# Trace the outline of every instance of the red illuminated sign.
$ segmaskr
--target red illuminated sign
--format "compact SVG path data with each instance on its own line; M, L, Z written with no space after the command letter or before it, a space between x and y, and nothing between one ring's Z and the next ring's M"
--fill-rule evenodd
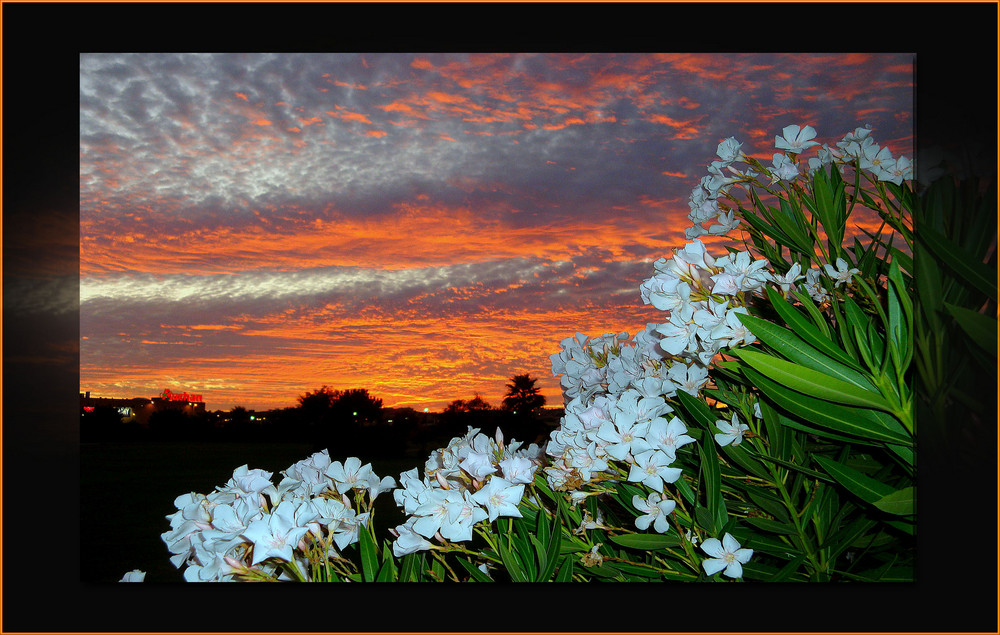
M164 400L177 401L202 402L202 395L198 394L189 394L185 392L180 394L174 393L169 389L165 389L161 395Z

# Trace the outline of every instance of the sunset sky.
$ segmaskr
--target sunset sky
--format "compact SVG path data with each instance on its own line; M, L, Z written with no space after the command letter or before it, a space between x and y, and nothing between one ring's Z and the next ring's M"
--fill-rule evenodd
M477 393L498 406L511 374L536 376L551 407L563 404L548 358L573 333L635 332L664 315L640 301L638 286L652 274L652 262L684 244L688 196L714 158L719 141L734 135L750 154L771 157L775 136L788 124L812 125L830 145L857 126L870 123L875 139L898 155L913 156L913 56L909 54L338 54L81 54L80 60L80 390L107 397L153 397L165 388L202 394L209 409L268 409L295 405L296 396L319 387L366 388L386 405L436 409Z

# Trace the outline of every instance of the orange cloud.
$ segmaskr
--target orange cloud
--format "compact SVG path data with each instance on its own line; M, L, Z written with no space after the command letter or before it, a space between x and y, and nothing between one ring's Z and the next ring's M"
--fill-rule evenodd
M701 117L689 120L678 120L662 114L653 114L646 117L647 120L653 123L666 125L674 129L678 139L691 139L697 137L701 130L695 125L701 120Z
M149 230L144 240L115 244L117 235L111 227L81 226L80 259L81 276L120 271L159 273L220 273L260 268L262 262L275 269L293 269L330 266L356 266L387 270L478 262L486 253L491 258L535 257L560 261L579 250L596 249L607 250L614 258L629 259L632 255L616 245L639 244L652 251L663 251L683 244L683 230L688 212L686 200L673 204L676 209L660 206L664 226L675 227L666 234L649 233L649 217L618 216L612 225L602 220L574 224L515 227L462 206L443 206L428 200L397 204L390 212L378 218L354 218L331 210L326 217L297 222L294 209L289 209L283 222L206 229L193 225L174 225L168 234Z
M361 113L353 112L347 110L340 106L336 106L336 111L325 111L328 115L342 119L346 121L351 121L366 124L372 124L371 120L365 115Z

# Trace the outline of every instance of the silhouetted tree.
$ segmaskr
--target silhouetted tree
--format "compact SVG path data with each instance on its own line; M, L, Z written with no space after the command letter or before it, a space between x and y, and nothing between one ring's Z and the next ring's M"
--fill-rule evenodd
M382 418L382 400L369 394L368 389L358 388L341 391L324 385L320 389L300 395L298 399L301 415L307 427L311 429L316 449L328 448L333 453L341 454L363 449L361 427L368 425L380 423Z
M338 416L352 423L360 425L379 423L382 417L382 399L374 397L368 393L367 389L350 389L339 393L332 405Z
M535 414L545 405L546 401L544 396L540 394L540 388L536 386L537 379L530 377L529 373L513 376L510 383L506 384L507 392L502 402L502 408L514 414L528 416Z
M505 432L514 438L528 443L539 440L547 434L546 425L539 419L546 401L536 384L537 380L527 373L513 376L510 383L506 384L507 393L502 402L502 409L506 416L502 424Z
M500 411L495 408L480 395L476 392L473 398L468 400L454 400L442 411L440 431L444 435L450 437L464 434L469 427L479 428L483 433L492 434L495 430Z
M322 387L312 392L307 392L297 398L299 405L299 409L306 421L312 424L320 424L329 418L333 403L340 397L340 391L324 385Z

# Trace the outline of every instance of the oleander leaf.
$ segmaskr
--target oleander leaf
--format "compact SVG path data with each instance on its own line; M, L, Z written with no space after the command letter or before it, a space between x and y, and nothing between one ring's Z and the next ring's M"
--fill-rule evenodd
M878 443L882 442L903 445L912 445L913 439L902 432L888 428L876 411L855 407L836 404L810 396L783 386L750 368L744 368L743 371L749 381L759 388L764 394L782 408L793 414L793 418L784 418L781 423L808 433L822 434L836 440L849 442ZM813 426L818 426L834 431L835 435L816 430ZM839 434L851 435L845 438Z
M761 341L788 360L825 374L831 377L842 380L869 391L876 392L876 387L865 375L826 355L808 344L791 331L763 319L746 314L737 314L738 319Z
M880 510L896 515L912 515L914 512L914 505L915 487L905 487L884 496L873 503Z
M894 412L892 407L882 395L812 369L756 351L744 348L733 350L733 354L740 358L759 372L776 382L793 390L838 404L876 408L890 413Z

